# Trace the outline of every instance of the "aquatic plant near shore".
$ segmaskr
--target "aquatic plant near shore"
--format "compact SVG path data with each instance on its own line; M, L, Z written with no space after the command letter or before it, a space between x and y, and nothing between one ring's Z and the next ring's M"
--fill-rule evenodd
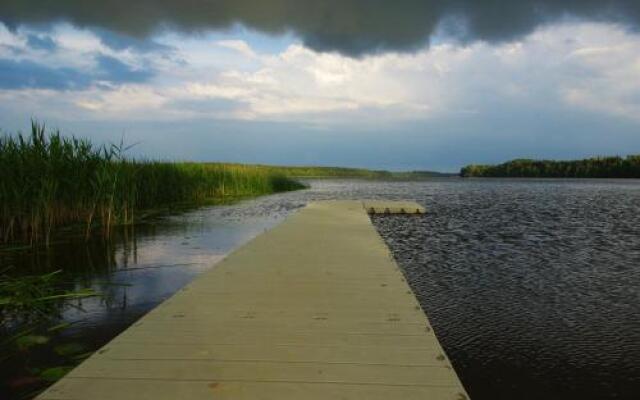
M87 236L98 226L107 237L115 224L133 224L136 213L142 210L169 206L179 203L201 204L212 200L230 197L252 196L303 188L304 186L267 167L216 163L182 163L134 160L125 158L123 145L95 146L89 140L62 136L59 131L47 133L44 125L32 122L31 135L5 135L0 137L0 240L6 243L13 240L49 243L53 230L72 225L83 226Z
M77 304L82 298L97 296L96 292L89 288L78 287L62 280L61 270L39 275L14 276L7 273L8 269L0 271L0 368L1 374L0 393L4 393L7 388L25 398L32 398L50 382L58 379L89 354L85 347L69 338L58 337L71 324L67 322L60 322L60 316L65 308L72 307L83 309ZM31 367L31 361L48 352L53 352L50 364Z
M78 299L97 295L94 290L88 288L72 290L66 290L62 288L60 278L61 270L54 271L46 274L27 276L13 276L7 273L8 269L0 271L0 321L5 329L18 323L23 325L50 318L58 314L62 304L66 304L67 300Z

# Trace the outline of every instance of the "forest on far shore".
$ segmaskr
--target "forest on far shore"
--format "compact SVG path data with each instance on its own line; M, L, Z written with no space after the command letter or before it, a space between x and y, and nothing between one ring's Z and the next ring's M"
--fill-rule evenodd
M629 155L625 157L616 156L608 157L597 157L579 160L558 161L548 160L518 159L495 165L467 165L461 169L460 176L465 177L539 177L562 178L640 178L640 155Z

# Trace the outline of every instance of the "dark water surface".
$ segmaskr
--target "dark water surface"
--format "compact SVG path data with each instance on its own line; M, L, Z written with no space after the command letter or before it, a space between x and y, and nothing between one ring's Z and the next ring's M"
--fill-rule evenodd
M374 218L374 222L388 244L429 316L436 332L473 399L640 399L640 182L604 181L483 181L420 187L414 195L429 208L426 218Z
M46 384L33 378L40 369L72 362L54 351L59 344L77 343L88 351L95 350L236 247L283 220L289 214L310 200L341 198L414 199L429 208L425 217L374 217L374 222L402 267L472 399L640 399L640 181L598 180L483 180L440 179L422 182L397 182L316 180L310 190L269 196L228 206L208 207L178 215L168 216L117 233L109 243L96 238L87 245L80 239L71 239L37 251L0 249L0 264L25 272L42 272L62 268L67 274L70 287L92 286L104 296L78 301L62 310L62 320L74 323L47 343L0 365L0 398L13 399Z

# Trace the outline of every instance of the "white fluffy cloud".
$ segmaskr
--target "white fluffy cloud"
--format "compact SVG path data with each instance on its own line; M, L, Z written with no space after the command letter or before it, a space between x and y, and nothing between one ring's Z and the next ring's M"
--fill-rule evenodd
M206 35L187 39L168 36L156 38L168 51L138 52L133 48L112 49L93 32L60 25L49 34L57 46L47 54L46 65L58 68L70 68L88 72L96 68L96 54L112 57L133 69L146 68L154 72L154 78L146 82L96 82L77 90L44 90L40 88L0 88L0 111L19 110L46 119L49 115L71 119L162 119L211 118L292 121L347 122L358 124L364 119L387 122L441 118L454 118L458 115L490 113L501 104L525 107L552 106L580 109L640 121L640 36L613 25L589 23L567 23L542 28L518 41L496 45L480 42L462 45L446 41L413 53L388 53L353 59L336 53L316 52L294 42L280 52L270 52L239 38L214 39ZM0 26L0 58L41 62L43 50L28 48L26 31L12 32Z

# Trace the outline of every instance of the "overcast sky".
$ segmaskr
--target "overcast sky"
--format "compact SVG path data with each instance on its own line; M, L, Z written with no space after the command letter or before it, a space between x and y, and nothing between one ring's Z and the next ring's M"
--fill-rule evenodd
M102 141L140 142L131 153L155 158L282 164L340 165L390 169L428 169L452 171L467 163L501 162L513 158L575 158L587 156L640 153L640 2L632 1L425 1L365 1L353 0L310 2L287 0L237 1L153 0L101 2L90 8L79 1L4 0L0 7L0 127L5 133L27 128L33 117L67 133Z

